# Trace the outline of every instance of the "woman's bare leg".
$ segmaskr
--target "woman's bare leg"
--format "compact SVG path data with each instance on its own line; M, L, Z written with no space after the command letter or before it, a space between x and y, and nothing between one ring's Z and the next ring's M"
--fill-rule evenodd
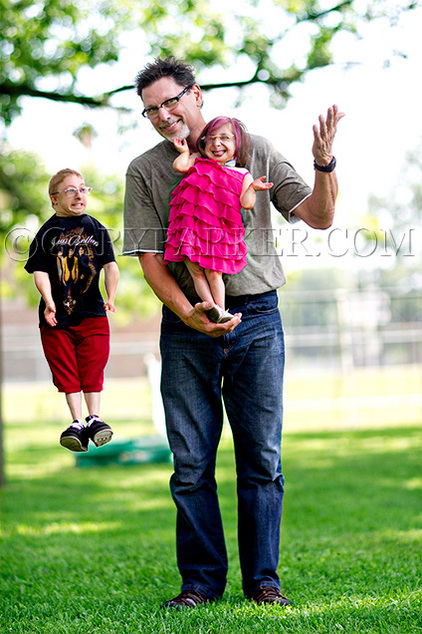
M208 269L204 269L205 276L208 281L211 292L216 304L225 311L225 285L222 276L221 272Z
M202 301L205 301L214 304L216 303L213 296L211 292L210 286L205 275L204 269L202 269L198 263L192 262L186 258L185 263L193 280L196 292Z

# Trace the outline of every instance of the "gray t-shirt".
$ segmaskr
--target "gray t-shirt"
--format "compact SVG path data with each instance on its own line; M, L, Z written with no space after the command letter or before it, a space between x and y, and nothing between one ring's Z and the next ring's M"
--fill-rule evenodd
M248 265L237 275L223 275L227 294L232 296L263 293L277 288L285 284L285 278L280 260L275 248L271 218L271 202L288 222L295 222L294 210L313 192L281 154L274 149L270 142L262 137L251 135L252 146L251 161L247 167L254 179L265 175L267 181L275 183L270 190L257 193L256 204L252 210L242 210L246 244L248 249L247 259ZM171 142L164 141L131 162L127 170L124 214L125 220L123 255L135 255L145 252L164 253L168 222L171 193L183 176L173 171L172 164L178 153ZM186 296L196 296L191 277L184 263L170 263L168 267Z

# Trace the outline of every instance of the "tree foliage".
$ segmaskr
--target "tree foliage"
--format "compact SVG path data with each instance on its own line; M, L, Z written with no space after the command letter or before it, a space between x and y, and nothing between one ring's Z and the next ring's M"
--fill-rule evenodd
M30 0L1 0L2 20L2 39L0 65L2 114L8 123L20 112L19 100L21 96L45 97L59 101L72 101L90 104L91 100L78 93L77 84L77 74L82 67L87 65L93 68L99 64L117 61L120 49L119 36L125 22L119 14L118 5L107 1L92 3L86 0L75 2L68 0L44 0L37 2Z
M373 233L381 233L388 226L388 245L389 251L402 257L395 257L395 267L380 271L379 276L382 281L391 285L401 285L420 295L422 287L422 277L421 273L422 257L422 188L420 177L422 166L422 139L415 148L407 153L405 165L398 175L396 184L382 197L371 195L368 202L370 217L374 219ZM417 320L421 321L421 314Z
M368 0L367 4L352 0L246 0L234 6L222 0L34 0L0 0L2 19L2 42L0 48L0 80L1 90L0 111L5 122L9 123L20 113L22 96L40 97L63 102L71 102L93 107L113 106L113 94L132 89L132 85L114 86L102 94L87 94L81 90L78 78L81 69L116 62L129 37L139 35L138 55L144 58L170 54L182 57L193 63L198 70L220 66L222 82L203 85L204 90L226 85L242 87L255 83L263 83L269 86L271 99L275 105L282 105L289 97L289 86L303 77L310 70L332 63L332 43L337 33L346 31L357 34L362 23L384 15L391 21L397 20L401 12L414 8L419 3L415 0ZM295 42L301 42L301 50L296 60L280 54L280 44L293 33L297 35ZM248 76L232 78L228 71L239 66L239 62L246 62Z

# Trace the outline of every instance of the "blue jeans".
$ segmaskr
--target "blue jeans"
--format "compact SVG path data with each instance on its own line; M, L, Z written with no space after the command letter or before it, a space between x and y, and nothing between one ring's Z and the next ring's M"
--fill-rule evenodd
M177 560L182 579L182 590L195 589L210 598L221 596L225 588L228 564L215 477L216 454L223 426L223 400L234 439L237 478L239 551L244 593L249 597L261 585L281 588L276 570L279 556L280 527L284 486L280 457L283 405L284 338L275 290L261 295L245 297L243 305L233 306L231 312L242 312L242 322L229 334L215 339L188 327L164 305L161 333L162 376L161 385L169 443L174 456L174 472L170 481L171 492L177 508Z

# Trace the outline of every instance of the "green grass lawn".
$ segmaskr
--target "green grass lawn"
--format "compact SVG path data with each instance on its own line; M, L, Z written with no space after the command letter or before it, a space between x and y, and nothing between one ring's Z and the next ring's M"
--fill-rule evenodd
M218 482L230 561L228 585L222 601L185 612L160 611L159 604L179 591L180 581L174 558L175 512L168 488L171 464L75 468L74 456L57 445L60 426L15 424L6 428L7 469L8 483L2 494L2 593L0 631L16 634L97 634L173 633L194 634L269 633L413 633L422 631L421 562L421 436L417 427L311 433L286 433L284 439L283 454L286 489L280 567L283 593L292 599L293 605L283 610L274 606L258 607L243 599L237 551L233 449L227 434L222 440L218 464ZM127 422L120 432L134 436L134 428Z

